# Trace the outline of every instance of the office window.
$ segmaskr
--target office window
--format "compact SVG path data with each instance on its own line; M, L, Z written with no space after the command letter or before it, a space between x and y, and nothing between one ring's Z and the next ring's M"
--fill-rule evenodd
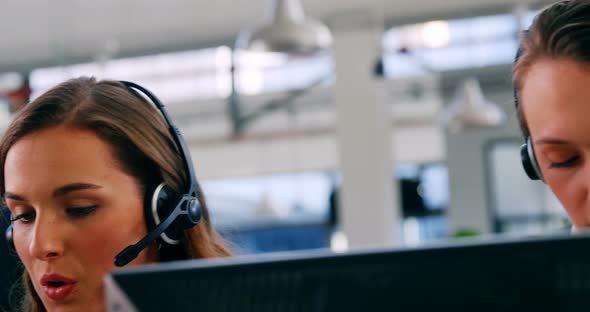
M222 98L229 96L232 88L231 66L234 61L236 70L236 89L239 94L250 95L306 88L319 82L329 83L332 70L332 61L330 53L306 58L296 58L277 53L235 52L225 46L220 47L116 59L35 69L30 73L30 82L34 98L54 86L66 80L81 76L91 76L101 79L129 80L140 84L148 88L167 103L184 102L197 99Z
M497 232L536 233L547 231L566 230L568 224L567 215L559 202L546 185L540 182L531 181L526 175L520 162L520 147L522 142L515 140L500 140L490 143L488 150L488 189L492 218Z
M423 23L395 27L389 30L384 34L382 43L384 51L383 57L385 77L398 78L421 75L428 73L505 64L509 64L513 62L517 46L517 35L522 26L527 27L531 24L536 11L529 11L520 23L514 14L504 14L448 20L431 21Z

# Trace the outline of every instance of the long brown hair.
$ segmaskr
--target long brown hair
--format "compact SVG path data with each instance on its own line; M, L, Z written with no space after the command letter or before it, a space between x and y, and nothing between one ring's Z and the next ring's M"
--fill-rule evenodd
M550 6L543 10L534 20L529 30L523 33L518 54L513 70L513 82L515 94L516 108L521 129L525 137L531 136L519 100L519 93L522 87L524 78L528 70L535 61L544 58L564 58L585 64L590 64L590 0L564 0Z
M0 178L0 195L5 193L5 162L8 151L20 138L39 130L57 126L61 126L92 131L110 145L120 168L135 178L139 186L144 190L155 181L162 181L178 192L189 181L184 171L181 157L164 120L155 107L136 94L132 93L120 82L112 81L97 81L93 78L79 78L67 81L48 91L29 104L17 115L8 128L0 144L0 167L2 171ZM185 231L182 239L183 247L181 258L207 258L229 256L231 252L211 226L208 210L200 186L197 185L199 198L203 209L203 216L199 224ZM23 311L45 311L43 304L33 288L29 276L25 270L23 278L24 294ZM160 258L167 258L162 253Z

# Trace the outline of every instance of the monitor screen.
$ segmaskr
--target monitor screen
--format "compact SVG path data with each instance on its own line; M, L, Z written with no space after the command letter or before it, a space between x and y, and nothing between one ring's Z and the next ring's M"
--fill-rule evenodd
M429 247L409 249L361 251L343 254L332 254L325 251L271 255L246 256L219 260L192 260L129 268L114 272L106 277L107 303L110 311L358 311L412 311L428 309L463 311L547 310L560 311L586 307L590 289L590 236L541 237L516 240L509 239L463 242Z

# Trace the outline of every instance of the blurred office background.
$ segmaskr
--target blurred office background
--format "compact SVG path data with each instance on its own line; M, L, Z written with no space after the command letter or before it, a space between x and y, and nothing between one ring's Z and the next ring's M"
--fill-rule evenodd
M318 248L341 249L378 246L412 246L455 239L496 235L532 235L565 230L569 220L560 205L543 183L529 181L520 166L519 148L522 143L513 107L511 71L519 31L529 26L536 12L552 1L486 0L379 0L215 0L153 0L46 1L1 1L0 38L0 127L4 127L26 102L64 80L82 75L133 81L144 85L162 99L190 146L198 179L203 185L215 226L240 254Z

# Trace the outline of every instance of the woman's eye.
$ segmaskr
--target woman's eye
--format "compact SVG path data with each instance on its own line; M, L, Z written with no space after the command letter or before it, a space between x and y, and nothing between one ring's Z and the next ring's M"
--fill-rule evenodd
M90 206L68 208L67 211L68 215L74 218L81 218L87 216L91 214L95 211L98 206L99 205L92 205Z
M12 217L11 222L18 222L16 221L26 224L28 224L33 222L36 214L34 211L30 211L30 212L23 213L16 215L13 219Z
M562 162L551 162L550 167L553 168L561 168L570 167L574 165L580 158L580 156L574 156Z

